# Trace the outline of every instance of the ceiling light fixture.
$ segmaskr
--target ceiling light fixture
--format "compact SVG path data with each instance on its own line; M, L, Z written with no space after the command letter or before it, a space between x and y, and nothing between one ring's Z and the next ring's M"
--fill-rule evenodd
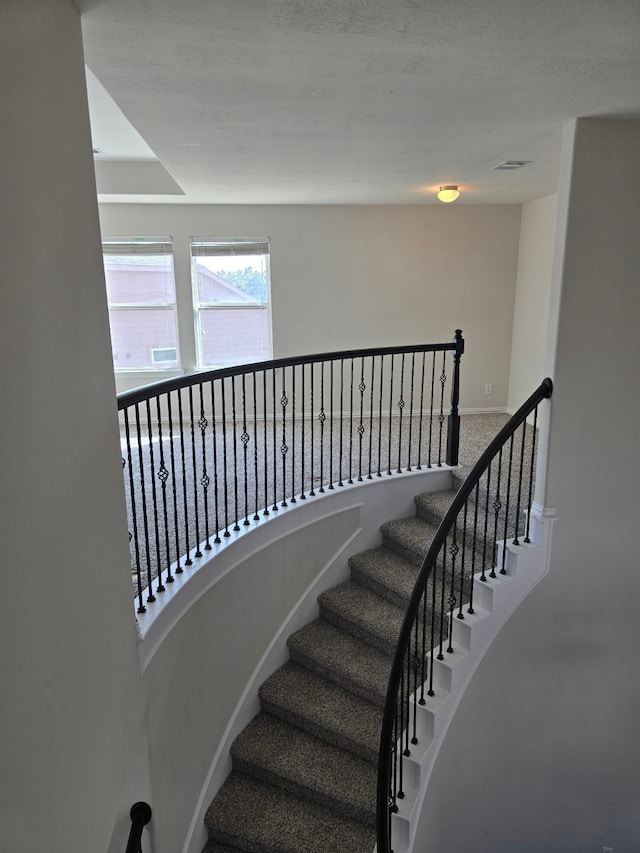
M453 202L459 197L460 193L457 185L448 185L446 186L441 186L440 190L437 194L437 198L442 202L447 203Z

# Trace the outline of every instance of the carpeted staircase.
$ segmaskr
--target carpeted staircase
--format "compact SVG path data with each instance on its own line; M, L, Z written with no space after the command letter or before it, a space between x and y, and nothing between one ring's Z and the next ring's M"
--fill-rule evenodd
M206 813L209 841L203 853L304 853L371 853L375 843L375 784L382 709L394 650L404 612L419 568L440 520L456 492L448 491L416 496L416 516L382 524L382 545L350 558L351 579L319 596L320 617L292 635L288 641L290 660L264 683L260 690L261 711L232 745L233 770Z

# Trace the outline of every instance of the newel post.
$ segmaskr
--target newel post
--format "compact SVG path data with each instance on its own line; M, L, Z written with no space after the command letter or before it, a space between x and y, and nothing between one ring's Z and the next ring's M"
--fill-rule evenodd
M460 363L461 357L464 352L464 341L461 330L457 328L453 341L455 345L451 397L451 408L448 420L446 457L446 464L455 467L458 463L460 430L459 401Z

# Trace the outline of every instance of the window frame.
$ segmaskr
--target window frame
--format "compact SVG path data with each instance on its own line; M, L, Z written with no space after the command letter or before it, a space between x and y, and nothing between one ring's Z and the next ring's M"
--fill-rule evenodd
M150 346L151 365L145 366L121 367L112 355L114 373L125 374L164 372L181 370L181 358L178 333L179 328L177 306L177 285L175 271L175 261L173 249L173 241L171 237L128 237L102 237L103 264L105 268L105 286L107 298L107 307L109 315L113 312L157 311L170 312L173 323L175 345L171 347ZM163 255L170 259L170 270L173 294L173 300L164 302L111 302L106 284L106 259L109 255L117 257L153 255L158 256ZM160 349L175 349L176 357L174 363L164 366L160 363L153 363L153 352ZM163 248L159 251L150 251L155 246Z
M273 356L272 322L271 305L271 271L270 264L271 254L270 237L252 238L234 238L190 237L190 253L196 362L198 370L210 370L249 362L236 362L224 364L206 364L203 355L203 340L202 315L204 311L239 311L266 311L267 335L268 339L267 352L263 360L270 360ZM200 300L199 283L194 273L194 264L199 256L213 257L248 256L253 254L265 259L266 294L264 302L245 302L241 301L209 302ZM218 247L218 251L207 255L204 251L194 252L194 247L201 249ZM264 247L264 251L258 251L258 247Z

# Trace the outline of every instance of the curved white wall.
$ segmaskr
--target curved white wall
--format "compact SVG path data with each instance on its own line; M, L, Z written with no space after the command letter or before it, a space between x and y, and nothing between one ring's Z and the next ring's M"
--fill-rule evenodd
M1 183L0 202L0 341L2 434L0 468L2 473L0 643L3 653L0 709L1 849L20 852L106 850L123 792L127 765L140 721L135 629L131 618L128 544L96 200L79 15L69 0L3 0L0 10Z

